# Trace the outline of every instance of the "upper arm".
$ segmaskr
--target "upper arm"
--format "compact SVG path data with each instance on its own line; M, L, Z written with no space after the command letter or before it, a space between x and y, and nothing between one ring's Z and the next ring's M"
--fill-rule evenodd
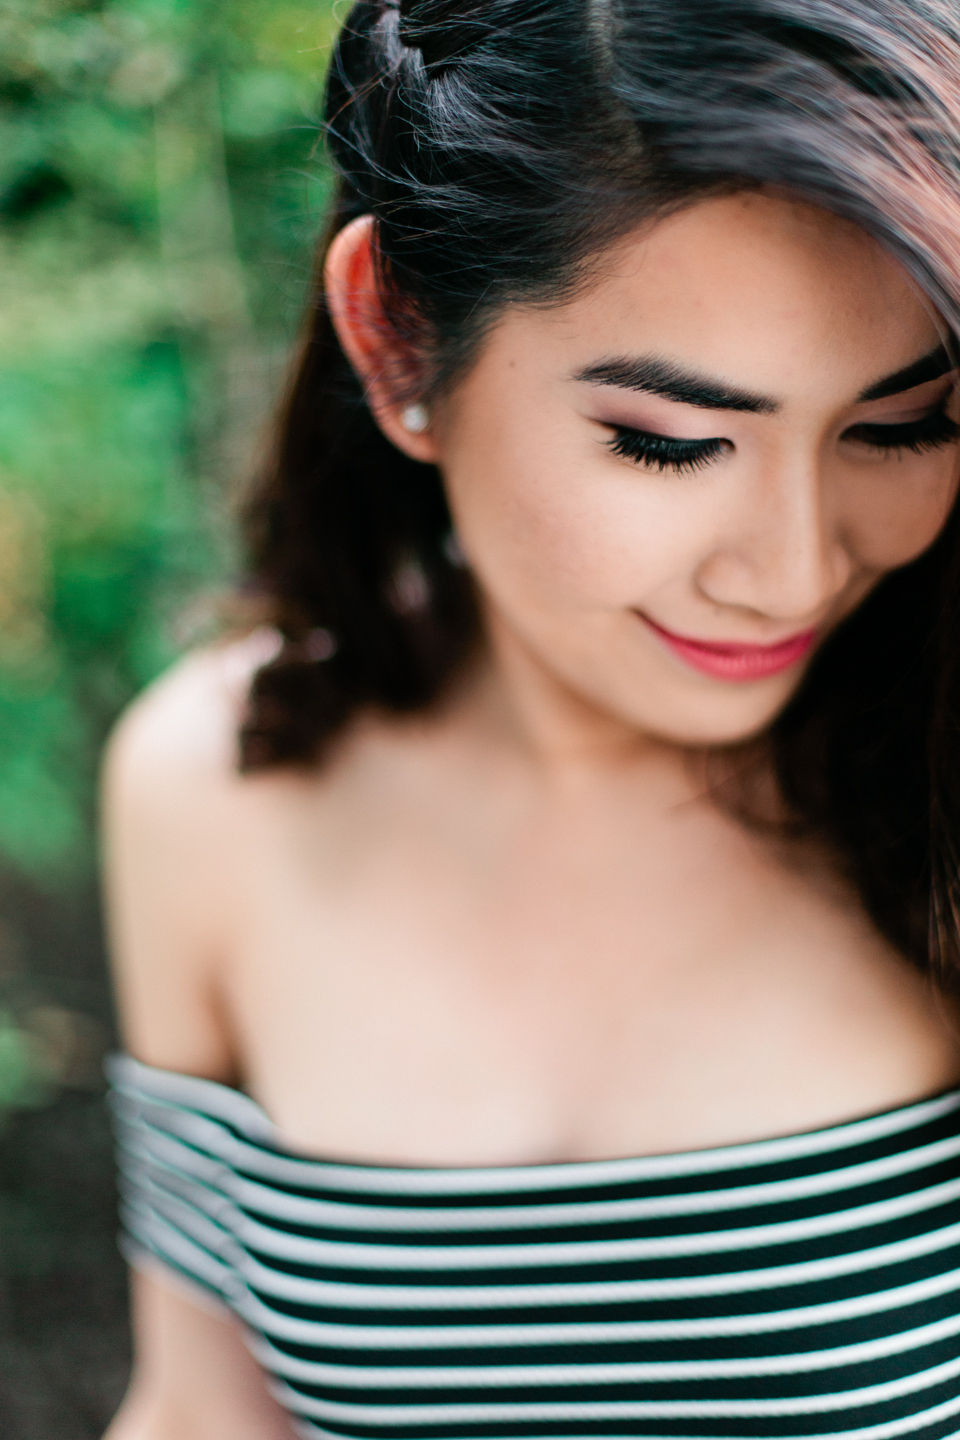
M224 680L223 651L210 651L189 657L143 695L120 721L106 754L103 794L103 862L109 933L122 1029L126 1045L146 1063L226 1078L231 1070L228 1040L218 1011L215 982L228 858L224 852L230 829L226 821L233 789L239 784L233 763L237 705Z
M111 947L125 1044L142 1061L165 1068L223 1079L232 1078L236 1063L220 997L232 868L231 840L242 828L245 784L235 771L235 738L245 678L240 647L224 647L189 657L137 700L117 727L106 756L103 797L103 861ZM239 1325L228 1313L209 1311L180 1286L138 1273L132 1277L137 1356L133 1387L108 1435L116 1440L292 1440L290 1421L269 1395L262 1372L244 1345Z
M247 1350L238 1322L228 1315L211 1312L173 1286L139 1271L133 1275L133 1305L138 1358L130 1391L104 1440L293 1440L294 1432L288 1415L270 1395L261 1368Z

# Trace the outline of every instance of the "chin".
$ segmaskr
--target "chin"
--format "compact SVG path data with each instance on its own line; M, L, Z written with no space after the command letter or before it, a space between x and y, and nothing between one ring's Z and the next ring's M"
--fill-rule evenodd
M794 684L788 688L778 686L775 694L735 695L713 699L701 694L694 702L666 704L659 717L651 715L649 706L644 705L642 714L635 712L634 721L638 729L665 743L683 748L698 749L724 748L748 742L765 733L775 721L789 702L798 687Z

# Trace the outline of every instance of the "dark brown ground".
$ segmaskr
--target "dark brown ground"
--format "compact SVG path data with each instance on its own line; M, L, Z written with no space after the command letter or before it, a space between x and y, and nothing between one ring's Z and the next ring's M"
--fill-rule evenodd
M0 1435L5 1440L98 1440L123 1393L129 1363L124 1269L115 1246L115 1198L110 1134L102 1094L88 1087L67 1089L43 1108L8 1113L0 1133ZM44 894L14 877L0 875L0 914L7 951L15 955L13 974L9 962L3 983L17 1005L36 1003L59 1006L99 1024L105 1043L111 1043L110 1012L94 888L74 886L69 896Z

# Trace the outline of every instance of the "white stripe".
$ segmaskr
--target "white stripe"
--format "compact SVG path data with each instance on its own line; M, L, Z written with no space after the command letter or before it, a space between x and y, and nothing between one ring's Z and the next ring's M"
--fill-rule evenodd
M915 1305L960 1290L960 1269L890 1290L819 1305L759 1313L672 1321L575 1322L550 1324L397 1326L338 1323L294 1318L267 1306L252 1292L243 1301L243 1317L250 1326L281 1340L321 1348L368 1350L400 1350L580 1344L615 1344L723 1337L748 1337L813 1327L824 1327L845 1321Z
M214 1256L228 1255L233 1264L241 1253L233 1228L186 1201L167 1192L159 1194L152 1193L152 1187L144 1185L125 1195L128 1213L145 1216L154 1216L180 1232L192 1243L198 1245Z
M221 1176L235 1178L236 1165L242 1163L243 1155L250 1152L250 1146L237 1140L214 1121L194 1113L178 1113L176 1124L159 1124L156 1118L145 1112L139 1119L134 1132L136 1139L125 1147L142 1154L158 1153L170 1156L175 1166L200 1174L215 1173ZM163 1116L164 1123L171 1117Z
M234 1217L237 1213L237 1207L224 1192L223 1186L209 1183L210 1176L188 1175L174 1169L156 1157L133 1156L129 1151L118 1156L118 1169L121 1183L133 1191L140 1189L152 1196L169 1194L186 1201L209 1216L218 1217L225 1214Z
M871 1249L796 1264L705 1276L649 1280L461 1287L381 1285L303 1279L271 1269L245 1254L240 1263L251 1286L279 1298L321 1306L421 1310L509 1308L546 1305L618 1303L655 1299L729 1295L801 1285L902 1262L960 1243L960 1222L943 1229Z
M814 1156L861 1145L921 1125L913 1107L911 1124L903 1123L903 1111L871 1121L863 1121L802 1137L765 1140L688 1154L517 1167L479 1167L472 1169L392 1169L385 1166L351 1165L296 1157L277 1136L277 1151L246 1146L242 1166L269 1182L377 1195L412 1196L480 1195L544 1191L642 1182L732 1172ZM927 1104L941 1109L923 1116L923 1124L957 1108L960 1094Z
M127 1055L115 1054L107 1058L104 1069L111 1083L113 1095L138 1105L143 1102L167 1104L186 1109L206 1109L267 1143L273 1143L275 1127L258 1104L243 1093L218 1082L146 1065Z
M881 1182L960 1157L960 1135L880 1159L792 1180L657 1197L522 1206L419 1208L406 1206L401 1209L294 1195L235 1174L232 1190L240 1204L265 1216L316 1227L437 1233L445 1231L482 1231L504 1229L541 1229L590 1224L610 1224L666 1217L705 1214L793 1202Z
M238 1236L245 1245L273 1257L310 1266L421 1272L541 1268L588 1264L595 1265L748 1251L859 1231L960 1200L960 1178L933 1187L866 1205L794 1221L720 1231L647 1238L501 1245L407 1246L307 1238L278 1231L245 1214L237 1218Z
M123 1137L119 1152L121 1157L128 1156L136 1163L148 1167L162 1167L212 1189L223 1191L236 1179L224 1158L212 1154L207 1148L198 1149L166 1131L153 1131L144 1124L138 1130L135 1137Z
M276 1128L253 1099L216 1082L147 1067L127 1056L113 1057L108 1068L119 1091L150 1102L162 1097L191 1108L201 1095L211 1110L259 1140L268 1138L283 1154L255 1151L264 1164L263 1173L304 1185L304 1171L315 1171L325 1187L398 1194L474 1192L547 1189L556 1186L579 1186L586 1181L600 1184L710 1173L826 1153L918 1128L960 1107L960 1089L871 1117L797 1135L669 1155L514 1167L400 1168L320 1160L298 1155L285 1145Z
M133 1212L121 1206L121 1213L127 1233L134 1241L165 1264L190 1276L222 1295L235 1288L235 1276L231 1267L205 1249L193 1243L180 1231L169 1225L154 1213Z
M897 1420L841 1431L842 1440L890 1440L933 1425L960 1413L960 1395L912 1416L904 1416ZM832 1440L830 1435L806 1436L804 1440ZM674 1436L671 1440L679 1440Z
M305 1415L330 1420L373 1425L459 1423L467 1424L589 1419L625 1419L788 1417L825 1414L901 1399L960 1376L960 1357L915 1375L839 1393L814 1396L749 1400L592 1401L461 1403L429 1405L367 1405L301 1396L291 1387L297 1400L290 1407Z
M535 1386L559 1389L569 1385L685 1382L689 1383L709 1379L740 1379L812 1373L877 1362L934 1344L960 1333L960 1316L954 1316L892 1336L823 1350L771 1356L716 1360L652 1361L471 1366L436 1365L394 1366L366 1366L295 1358L274 1347L269 1333L257 1346L261 1361L277 1374L311 1384L338 1387L416 1389L519 1387ZM443 1348L442 1333L437 1339L437 1348Z

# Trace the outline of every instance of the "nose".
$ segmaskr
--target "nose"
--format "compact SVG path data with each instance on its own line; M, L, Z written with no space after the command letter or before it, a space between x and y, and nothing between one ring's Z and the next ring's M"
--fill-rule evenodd
M749 611L780 622L816 621L849 582L854 566L844 541L841 524L824 497L824 487L816 457L803 460L795 457L764 469L754 485L747 486L723 521L715 545L697 568L695 579L700 592L715 605Z

